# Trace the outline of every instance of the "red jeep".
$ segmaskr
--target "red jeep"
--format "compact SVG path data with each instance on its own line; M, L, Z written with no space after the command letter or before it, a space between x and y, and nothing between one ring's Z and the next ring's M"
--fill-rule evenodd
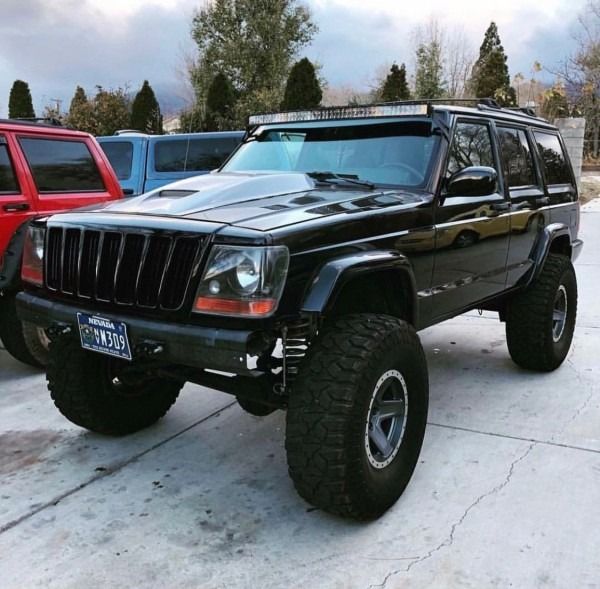
M116 177L104 153L91 135L55 125L41 124L37 122L13 120L0 120L0 337L7 351L16 358L26 363L37 366L45 365L47 354L47 340L44 332L30 324L19 322L15 309L15 295L20 289L20 265L26 226L33 217L47 215L66 210L121 198L122 192Z

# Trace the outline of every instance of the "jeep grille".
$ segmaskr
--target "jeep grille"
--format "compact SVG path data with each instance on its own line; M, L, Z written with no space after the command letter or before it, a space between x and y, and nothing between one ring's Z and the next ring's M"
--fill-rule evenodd
M179 310L184 303L186 294L205 240L204 236L181 236L76 228L51 227L48 232L45 269L46 286L51 291L78 298L148 309Z

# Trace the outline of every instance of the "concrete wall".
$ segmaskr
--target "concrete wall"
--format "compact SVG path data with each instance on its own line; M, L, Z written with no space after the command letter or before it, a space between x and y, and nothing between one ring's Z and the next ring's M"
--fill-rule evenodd
M569 154L578 185L580 184L583 156L585 125L585 118L563 118L554 120L556 125L560 131L566 145L567 150Z

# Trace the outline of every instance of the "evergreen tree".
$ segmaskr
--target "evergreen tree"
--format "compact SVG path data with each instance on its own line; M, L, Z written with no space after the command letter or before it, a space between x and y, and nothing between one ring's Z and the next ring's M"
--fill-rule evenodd
M121 88L114 90L105 90L102 86L97 86L97 93L93 101L93 124L95 128L95 134L100 135L113 135L117 130L127 128L129 124L131 116L130 111L130 100L125 90Z
M35 113L33 107L31 94L28 84L21 80L16 80L13 84L10 92L8 108L9 110L9 118L35 118Z
M144 80L142 87L133 100L131 114L131 128L147 133L154 134L162 134L162 117L159 105L154 93L148 81Z
M182 110L179 115L181 132L187 133L196 132L201 132L206 130L205 117L204 111L194 107L190 109Z
M510 85L510 80L507 63L507 58L500 40L496 24L492 21L485 33L478 59L473 68L470 85L475 96L481 98L488 97L495 98L501 105L512 106L516 104L516 92Z
M415 96L421 99L434 99L443 97L446 93L445 82L443 78L443 61L441 44L437 39L433 39L426 43L421 43L418 47L416 53Z
M213 79L207 91L206 110L206 119L205 130L210 131L214 131L231 130L235 128L233 120L234 118L235 94L233 87L226 75L222 73L218 73Z
M399 66L394 62L389 73L383 83L378 96L379 99L386 102L410 99L410 93L407 82L406 75L406 68L404 63Z
M316 108L320 105L322 98L322 90L313 65L307 58L304 58L294 64L288 77L285 89L284 96L281 108L287 110Z
M90 133L95 133L96 131L93 121L93 108L87 98L85 91L81 86L77 86L73 97L71 101L67 117L67 124L72 128Z
M225 74L232 84L236 92L235 118L237 126L243 126L251 113L278 109L282 101L287 77L300 49L310 42L317 29L306 6L298 0L213 0L195 13L192 24L192 34L198 50L196 62L190 73L196 96L196 110L201 111L206 103L207 93L216 71Z

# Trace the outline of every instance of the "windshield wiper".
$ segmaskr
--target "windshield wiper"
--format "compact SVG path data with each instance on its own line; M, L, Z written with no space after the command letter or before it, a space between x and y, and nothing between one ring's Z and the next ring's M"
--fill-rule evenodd
M343 183L360 186L372 190L375 188L375 184L365 180L361 180L357 175L345 174L338 174L327 171L314 171L305 173L319 182L337 185L338 184Z

